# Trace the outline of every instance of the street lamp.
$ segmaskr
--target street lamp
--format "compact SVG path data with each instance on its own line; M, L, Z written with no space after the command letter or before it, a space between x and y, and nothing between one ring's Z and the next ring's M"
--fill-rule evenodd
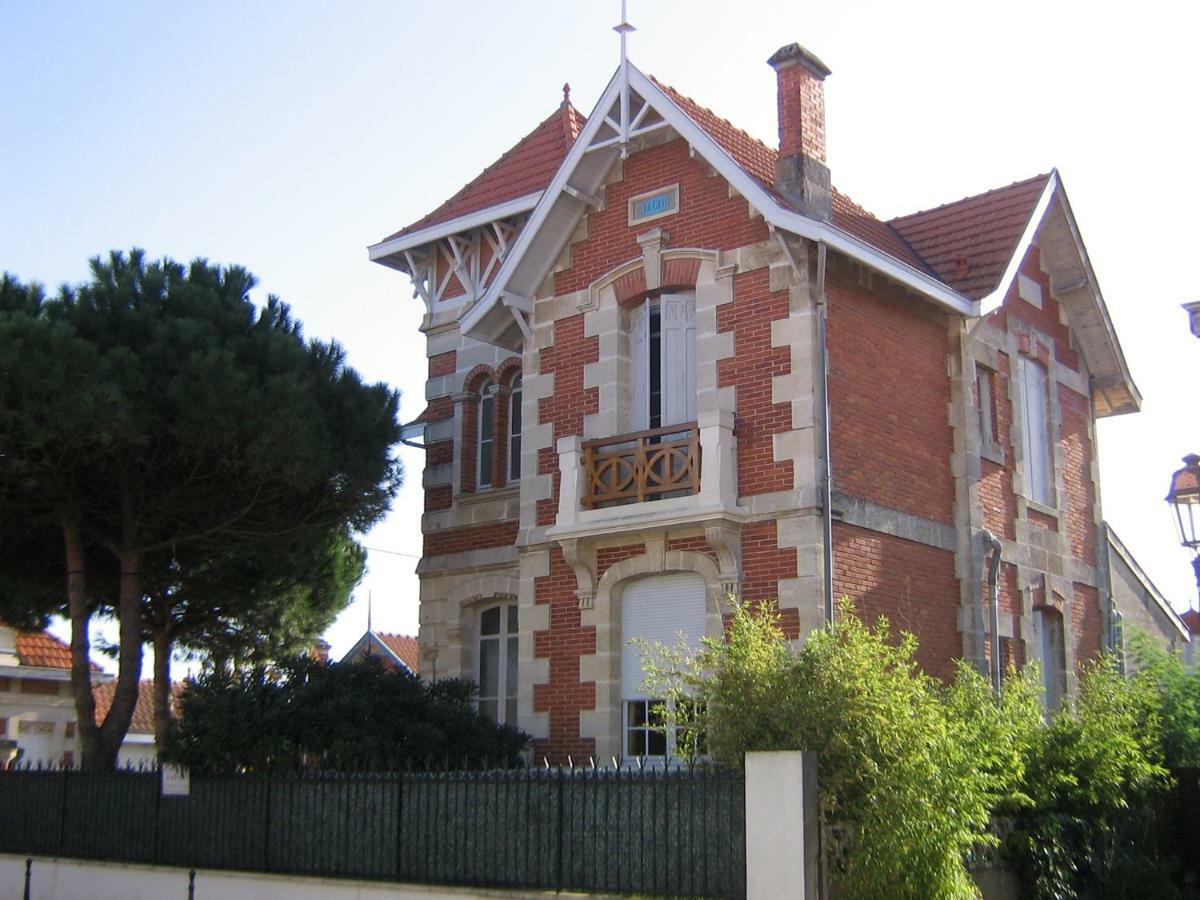
M1170 490L1166 499L1174 507L1176 515L1176 523L1181 544L1197 554L1193 560L1193 567L1196 573L1197 585L1200 589L1200 503L1200 455L1190 454L1183 458L1185 466L1173 473Z

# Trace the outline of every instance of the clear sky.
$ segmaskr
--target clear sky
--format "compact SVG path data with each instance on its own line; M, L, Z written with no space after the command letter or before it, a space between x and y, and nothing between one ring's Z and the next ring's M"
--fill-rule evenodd
M260 300L274 292L290 303L310 335L341 340L359 371L402 389L406 420L423 409L424 345L417 329L422 308L403 275L367 262L366 246L433 209L551 112L569 81L575 104L587 114L617 64L619 1L478 3L388 2L28 3L0 0L0 112L0 269L53 286L85 277L87 258L112 248L144 247L150 254L245 264L261 278ZM1104 513L1168 598L1181 610L1196 596L1187 554L1177 546L1163 496L1184 452L1200 451L1195 383L1200 366L1200 340L1190 335L1180 303L1200 298L1195 271L1200 186L1194 50L1200 7L1157 0L1137 4L858 2L791 4L761 0L630 0L633 62L773 145L776 140L774 75L764 61L780 45L799 40L833 68L826 85L829 161L835 184L884 219L1059 168L1135 380L1145 397L1143 412L1099 424ZM408 483L387 520L365 537L371 572L328 636L340 653L362 634L370 592L376 629L416 633L421 454L405 450Z

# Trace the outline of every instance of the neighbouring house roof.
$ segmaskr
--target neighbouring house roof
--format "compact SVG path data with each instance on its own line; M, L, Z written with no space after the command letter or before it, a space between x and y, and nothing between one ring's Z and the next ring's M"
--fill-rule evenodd
M16 651L20 666L25 666L58 669L71 669L71 653L69 645L46 630L40 631L19 631L16 635ZM93 661L90 665L92 672L103 671Z
M155 731L154 720L153 680L141 680L139 684L138 696L129 730L130 732L151 734ZM106 717L115 697L116 680L92 686L96 704L96 720L99 725ZM171 684L171 708L173 716L178 714L178 700L185 687L185 683L176 681Z
M368 630L342 658L342 662L357 660L369 655L380 657L386 664L402 666L414 674L419 674L419 645L416 637L392 633L378 632Z
M1186 615L1177 614L1109 524L1105 521L1104 526L1109 548L1119 556L1131 573L1141 584L1146 592L1184 639L1188 639L1196 631L1187 623ZM1200 626L1200 614L1195 614L1196 624Z
M1190 608L1179 616L1192 635L1200 635L1200 611Z
M69 669L71 665L71 654L69 646L59 639L45 631L37 632L18 632L16 639L16 650L21 665L28 666Z

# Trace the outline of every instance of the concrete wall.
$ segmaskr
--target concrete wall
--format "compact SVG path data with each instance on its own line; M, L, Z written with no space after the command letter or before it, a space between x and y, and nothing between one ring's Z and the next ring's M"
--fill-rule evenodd
M194 895L189 895L189 871L185 869L36 858L31 867L31 900L167 900L174 897L180 900L300 900L438 900L444 898L494 897L499 898L565 896L551 893L494 891L370 883L358 881L291 877L199 870L195 874ZM0 854L0 900L22 900L25 884L26 858Z

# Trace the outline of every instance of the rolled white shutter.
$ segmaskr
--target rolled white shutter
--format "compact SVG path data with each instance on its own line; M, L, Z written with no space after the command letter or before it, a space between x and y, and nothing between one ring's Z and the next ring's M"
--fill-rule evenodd
M706 592L703 577L693 573L676 573L649 577L632 582L625 588L622 598L622 653L621 680L622 700L648 696L642 688L644 677L641 649L629 643L636 638L675 647L681 632L691 647L698 649L706 632Z

